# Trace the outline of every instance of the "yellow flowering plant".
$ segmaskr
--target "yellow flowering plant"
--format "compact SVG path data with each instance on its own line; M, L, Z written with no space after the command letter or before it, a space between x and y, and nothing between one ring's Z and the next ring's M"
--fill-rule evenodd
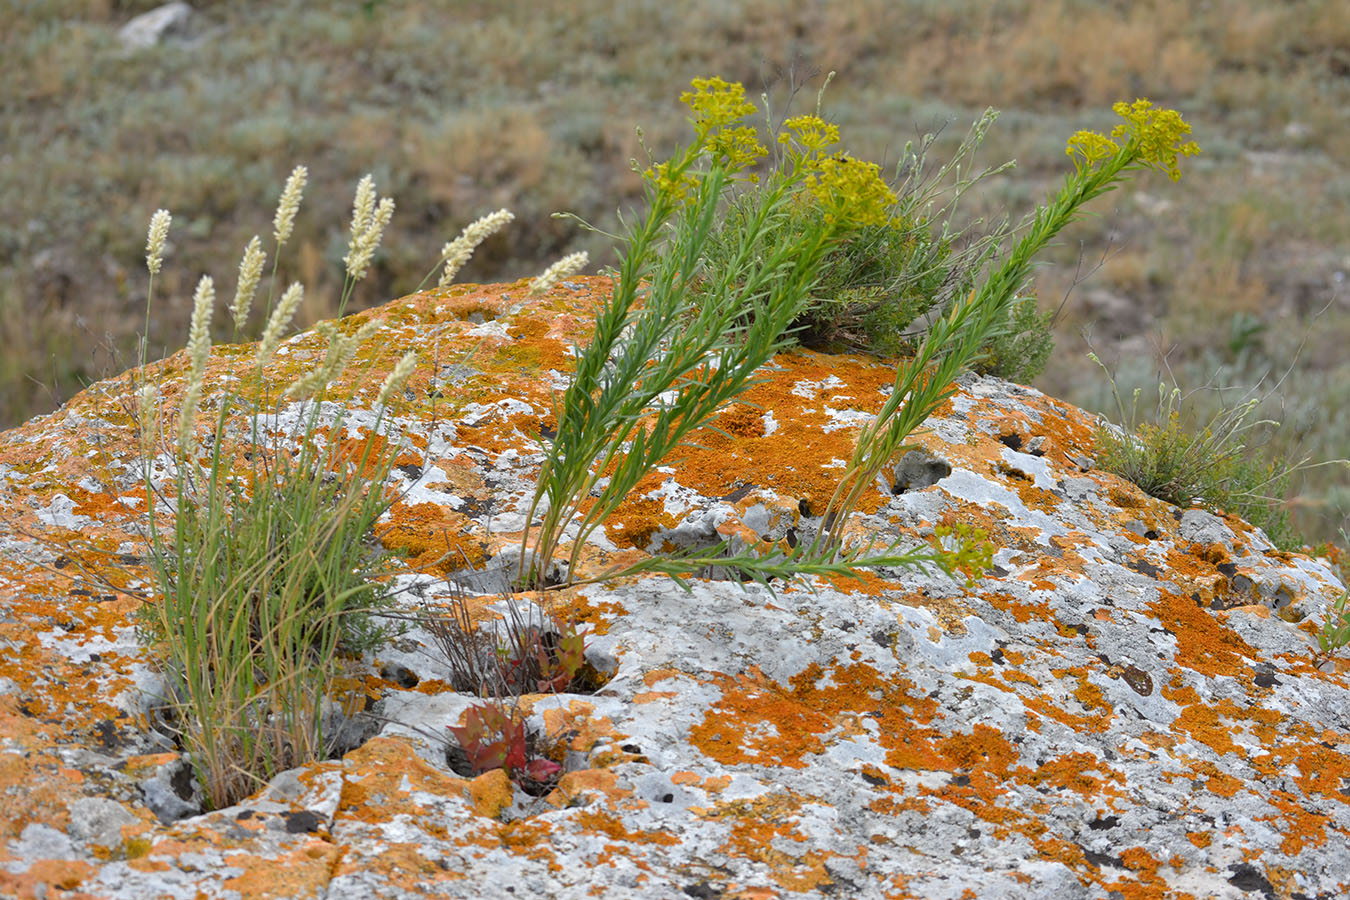
M926 150L935 138L929 134L918 146L906 145L895 178L888 181L877 164L856 158L841 145L841 129L821 116L821 96L813 113L787 117L775 130L772 171L795 182L789 227L805 230L830 227L838 236L819 271L811 302L793 324L793 339L813 349L859 351L890 358L912 352L911 324L934 309L942 309L970 290L976 272L982 268L1005 232L997 226L981 238L964 239L963 229L953 226L953 214L963 192L1000 169L974 170L967 164L995 116L990 110L975 125L950 162L931 173ZM759 203L754 190L740 184L730 195L708 251L714 268L735 252L744 224ZM1018 366L1043 364L1044 354L1016 354ZM1033 317L1032 327L1043 325Z

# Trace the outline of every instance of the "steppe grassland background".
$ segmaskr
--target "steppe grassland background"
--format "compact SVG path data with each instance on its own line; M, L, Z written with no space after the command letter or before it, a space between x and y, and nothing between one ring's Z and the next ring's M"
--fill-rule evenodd
M686 136L678 95L695 75L745 82L752 94L796 58L836 75L824 107L854 154L892 166L905 142L946 125L932 158L941 160L986 105L1003 111L980 156L984 163L1019 162L966 206L970 215L1023 215L1060 182L1068 164L1063 140L1077 128L1110 129L1112 101L1142 96L1183 111L1204 151L1176 187L1147 176L1094 205L1097 215L1077 224L1036 278L1043 309L1058 307L1080 261L1101 267L1075 288L1056 323L1058 349L1037 387L1091 409L1112 410L1106 381L1086 358L1085 328L1100 356L1117 367L1122 391L1155 392L1162 359L1183 388L1254 385L1267 372L1263 413L1286 422L1267 447L1280 455L1350 456L1350 58L1350 5L1341 0L1102 3L1083 0L772 2L768 0L443 0L439 2L198 2L191 37L134 53L121 48L116 29L156 2L109 0L3 0L0 75L0 428L52 409L84 384L129 365L145 310L144 234L152 210L169 207L176 217L149 332L152 357L183 345L193 284L204 271L230 290L240 250L253 233L268 231L275 198L294 163L310 167L307 199L278 278L308 285L304 325L335 312L352 184L367 170L399 206L372 275L357 294L357 304L378 304L414 289L446 240L470 220L502 205L515 210L516 223L480 248L461 280L495 281L533 274L565 250L587 249L598 264L615 260L605 240L549 213L566 209L612 231L616 209L639 201L637 124L658 154ZM1342 470L1322 469L1296 486L1295 524L1319 541L1350 525L1350 486ZM815 81L797 98L796 112L813 102ZM780 80L769 91L780 109L788 93ZM1212 390L1193 398L1200 410L1218 401ZM1299 357L1278 391L1272 383Z

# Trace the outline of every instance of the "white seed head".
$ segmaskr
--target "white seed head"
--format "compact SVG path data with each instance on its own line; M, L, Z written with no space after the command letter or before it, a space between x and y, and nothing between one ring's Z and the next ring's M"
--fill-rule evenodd
M589 260L588 254L584 251L566 255L553 264L543 273L532 281L529 289L529 293L536 296L546 293L550 290L559 282L577 273L587 265Z
M400 391L414 370L417 360L417 354L413 351L408 351L399 361L383 382L376 401L378 408L386 406L391 396Z
M199 383L203 376L211 345L209 332L215 296L213 281L209 276L203 276L199 282L194 295L194 303L190 326L187 348L190 362L190 380Z
M383 231L391 219L395 205L392 198L381 198L371 213L364 229L359 235L354 234L347 254L344 258L349 276L355 281L365 277L369 263L380 243Z
M353 206L353 212L350 229L351 236L349 246L354 245L367 229L374 211L376 198L376 191L372 175L368 174L360 179L356 188Z
M514 219L514 215L505 208L484 216L466 226L459 236L445 245L440 253L445 265L439 284L441 288L451 284L461 268L466 264L477 246Z
M294 168L289 176L282 193L274 219L274 235L278 248L286 242L293 230L294 220L301 202L303 191L307 181L307 167L300 165Z
M186 375L186 386L180 410L178 433L180 451L184 458L192 456L195 440L195 421L203 387L205 367L211 347L209 329L215 296L212 278L203 275L194 294L194 306L190 326L187 350L189 361L189 369Z
M285 292L270 316L259 344L256 359L258 366L264 366L269 361L279 345L283 332L290 323L303 298L304 290L300 283L294 282Z
M158 209L152 216L148 230L146 262L148 269L152 275L158 274L161 268L164 247L171 221L170 212L164 209Z
M230 312L236 328L242 328L246 322L255 293L262 276L266 255L262 249L260 237L255 235L246 247L239 266L239 279L235 298L230 308Z

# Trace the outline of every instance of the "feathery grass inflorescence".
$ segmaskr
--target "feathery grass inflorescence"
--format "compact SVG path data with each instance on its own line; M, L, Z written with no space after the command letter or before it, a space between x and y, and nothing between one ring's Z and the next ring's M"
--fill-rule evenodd
M179 453L184 460L194 459L196 416L203 388L206 366L211 349L210 326L215 295L212 279L208 276L202 276L194 295L194 302L187 347L189 367L185 377L185 388L180 408L178 432Z
M160 209L153 214L148 228L146 264L151 277L161 272L163 253L169 228L171 224L171 215L168 210Z
M349 281L359 281L366 276L370 261L379 245L384 229L391 219L394 209L394 201L387 197L378 199L372 176L368 174L361 179L358 185L354 202L349 248L344 260Z
M235 297L229 309L237 334L246 325L251 306L261 279L266 260L266 254L263 250L260 237L255 234L246 247L239 265L239 274Z
M284 331L288 327L304 297L304 287L296 281L290 285L268 319L256 353L257 364L260 368L269 362L280 343Z
M589 255L584 251L567 255L551 265L531 282L528 292L531 296L539 296L548 292L558 283L580 272L589 263Z
M461 234L444 246L441 252L444 267L437 286L446 287L453 282L461 268L468 262L474 251L481 243L514 220L514 214L506 209L500 209L474 221L464 228Z
M291 172L283 189L274 218L274 238L278 253L288 240L293 230L295 220L303 195L304 188L308 178L308 169L304 166L296 166Z

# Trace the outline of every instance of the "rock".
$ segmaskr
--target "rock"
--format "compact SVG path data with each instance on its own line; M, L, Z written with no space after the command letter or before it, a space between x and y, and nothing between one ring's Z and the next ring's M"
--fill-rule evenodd
M0 578L0 896L97 897L594 897L990 897L1335 897L1350 890L1350 665L1314 666L1314 634L1342 587L1324 561L1279 552L1250 524L1212 510L1179 510L1094 467L1093 419L1034 390L972 375L913 441L922 449L867 492L847 536L929 542L937 526L968 522L995 543L994 568L974 584L906 570L769 587L709 578L631 578L549 592L552 613L581 622L590 664L609 678L594 695L526 695L519 707L565 773L543 797L524 791L497 769L474 777L449 730L478 699L458 692L430 631L416 624L359 663L370 705L327 710L347 745L343 756L287 771L232 808L202 812L185 759L150 735L151 658L134 640L135 597L66 578L72 536L134 560L139 547L137 434L120 409L134 403L134 378L95 384L61 410L0 435ZM411 438L389 483L405 494L384 523L410 548L451 539L460 552L450 571L399 575L410 610L460 597L487 617L509 589L555 393L607 281L593 278L523 304L518 286L464 286L414 295L354 317L382 323L333 395L355 394L344 423L350 438L374 428L373 390L404 348L434 345L438 359L471 359L457 385L420 369L407 396L440 395L434 408L411 402L380 423ZM801 352L781 354L738 411L643 482L580 554L579 571L703 541L786 541L815 529L871 398L881 403L889 373L872 360ZM290 340L267 374L283 385L312 363L321 342L310 332ZM250 375L248 354L214 353L207 372L212 391ZM298 410L283 408L268 427L289 428Z
M118 36L127 49L138 50L154 46L169 37L184 34L193 15L193 9L189 4L180 0L176 0L134 17L119 29Z

